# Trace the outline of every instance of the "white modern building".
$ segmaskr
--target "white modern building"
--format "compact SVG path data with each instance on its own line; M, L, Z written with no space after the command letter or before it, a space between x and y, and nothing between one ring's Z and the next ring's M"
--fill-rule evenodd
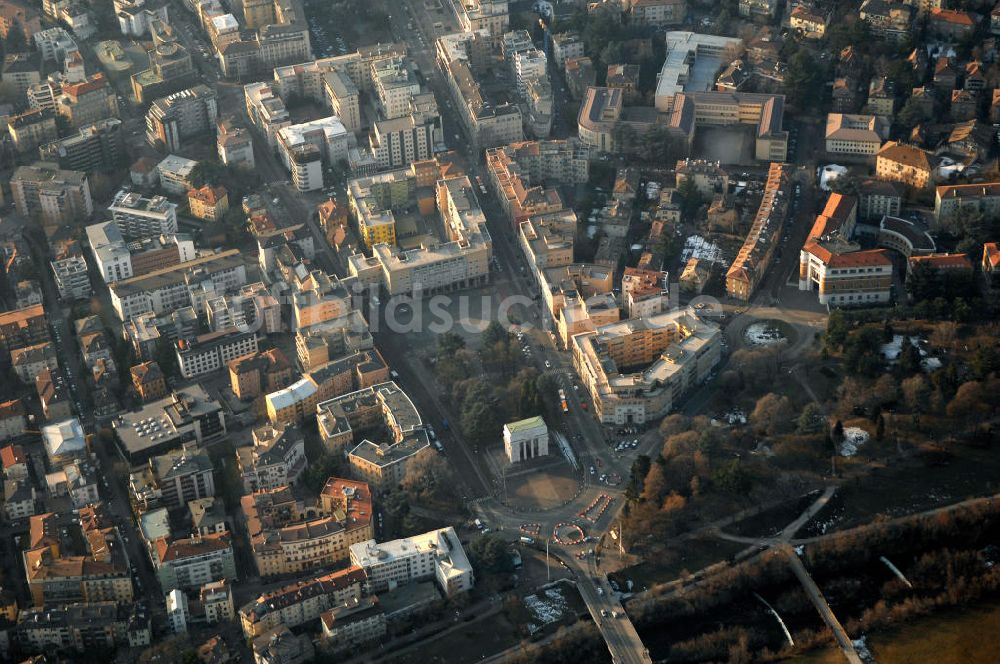
M410 102L413 96L420 93L420 85L415 75L411 70L406 59L399 57L391 57L377 60L371 63L371 78L379 110L383 117L390 119L404 116L409 112Z
M137 193L121 190L116 195L109 209L114 223L122 235L129 239L176 234L178 229L177 225L176 204L170 202L163 196L144 197ZM88 228L88 238L92 227L106 235L105 224L97 224Z
M523 98L527 95L528 80L547 77L547 59L544 53L536 48L527 51L516 53L513 59L513 67L518 94Z
M33 37L37 50L41 54L43 62L53 61L61 65L63 61L74 53L79 53L79 48L72 37L63 27L53 27L34 33Z
M235 326L224 330L202 334L190 340L179 340L176 349L176 355L181 374L185 378L192 378L217 371L227 366L230 360L254 353L258 350L258 340L255 332L245 332Z
M247 114L251 123L266 139L268 146L274 149L278 144L277 133L283 128L291 125L290 117L283 100L275 90L275 85L267 82L258 82L244 86L244 92Z
M337 116L331 116L300 124L287 126L277 131L278 146L286 167L290 169L288 151L295 147L307 144L312 144L318 149L323 160L324 164L335 164L340 161L347 159L351 136Z
M366 572L368 593L382 592L417 581L435 579L444 593L449 597L470 590L474 584L473 570L455 531L452 526L411 537L380 543L371 540L351 545L350 550L351 563L363 568Z
M86 261L82 254L74 253L62 257L58 257L50 262L57 288L61 299L68 301L89 298L92 292Z
M160 162L157 166L161 187L171 195L184 196L191 187L191 173L198 162L174 154L170 154Z
M189 604L187 596L182 590L176 588L167 594L166 599L166 608L167 616L171 629L174 634L184 634L188 632L189 609Z
M521 420L507 423L503 427L503 436L505 451L510 463L515 463L548 455L548 449L549 435L547 426L541 416L538 416Z
M168 11L166 3L162 3L157 0L148 3L144 0L114 0L113 6L121 33L126 36L139 37L148 33L152 22L158 20L168 23Z

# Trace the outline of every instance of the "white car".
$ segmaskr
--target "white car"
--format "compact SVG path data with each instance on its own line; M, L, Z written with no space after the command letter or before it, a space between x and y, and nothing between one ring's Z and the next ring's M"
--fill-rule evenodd
M546 368L551 369L552 365L550 361L546 359L544 363Z

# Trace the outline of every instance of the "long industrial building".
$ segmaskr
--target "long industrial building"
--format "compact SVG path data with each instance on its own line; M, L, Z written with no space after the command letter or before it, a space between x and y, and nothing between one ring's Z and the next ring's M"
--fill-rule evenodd
M196 291L205 288L216 294L223 294L246 284L246 271L244 259L239 250L233 249L216 254L212 254L140 276L116 282L111 287L111 299L113 307L121 320L125 321L140 314L150 312L158 315L193 304Z

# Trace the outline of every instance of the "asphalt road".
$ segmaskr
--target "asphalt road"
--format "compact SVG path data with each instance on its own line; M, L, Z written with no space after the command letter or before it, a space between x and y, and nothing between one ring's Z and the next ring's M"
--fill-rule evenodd
M136 581L134 589L136 600L145 599L154 621L154 630L165 627L165 610L159 584L131 511L126 488L115 480L111 470L119 459L114 449L96 438L92 450L96 454L101 471L101 493L106 502L110 515L117 525ZM81 422L87 432L94 433L96 425L90 406L89 388L84 378L84 364L75 337L70 331L70 309L64 306L57 291L51 269L38 269L43 290L45 305L60 361L60 366L64 368L72 395L80 405L74 406ZM35 264L47 266L47 260L37 236L27 234Z

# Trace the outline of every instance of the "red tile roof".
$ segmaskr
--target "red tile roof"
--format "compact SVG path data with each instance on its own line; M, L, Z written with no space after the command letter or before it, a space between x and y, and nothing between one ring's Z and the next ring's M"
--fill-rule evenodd
M937 8L933 8L931 14L931 20L938 21L942 21L948 23L970 27L974 26L975 22L973 18L969 13L960 11Z
M230 547L230 533L214 533L196 538L182 539L168 542L166 538L159 538L155 543L160 562L168 562L203 555L223 550Z
M877 249L875 250L859 251L840 254L834 254L829 261L829 266L838 268L851 267L859 267L884 266L893 264L884 249Z
M78 83L68 84L64 84L61 91L73 97L78 97L100 89L109 87L103 73L97 73L85 81Z
M10 401L0 402L0 419L5 419L18 416L24 416L25 410L23 403L20 399L15 399Z
M227 191L222 185L213 187L207 185L197 189L193 189L189 191L187 195L189 199L195 199L209 205L214 206L223 198L227 196Z
M967 253L956 254L944 253L919 256L914 256L909 259L910 265L927 264L940 269L953 269L972 270L972 263Z
M0 460L4 469L7 469L15 465L26 463L27 459L23 448L19 445L9 445L0 449Z

